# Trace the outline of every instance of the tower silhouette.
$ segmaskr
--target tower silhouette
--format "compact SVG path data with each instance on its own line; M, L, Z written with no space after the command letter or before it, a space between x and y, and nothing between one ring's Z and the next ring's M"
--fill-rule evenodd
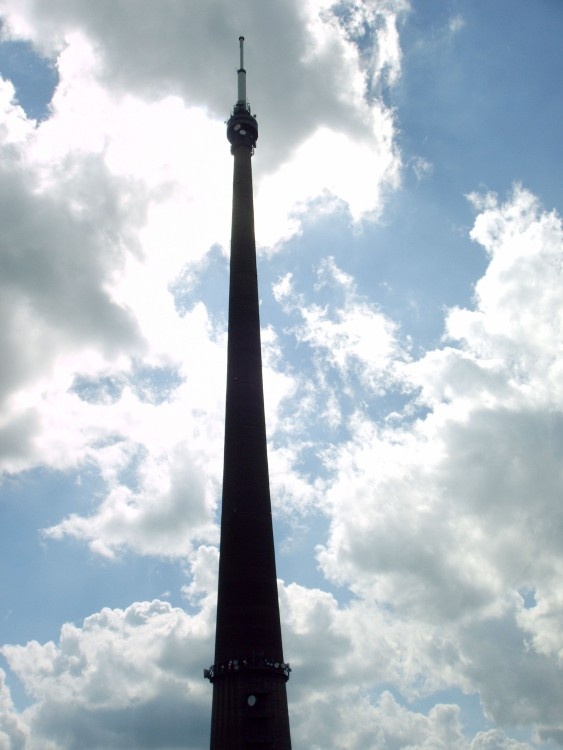
M226 127L234 162L229 304L227 380L222 511L215 653L215 663L203 672L213 685L210 750L291 750L286 688L290 670L283 657L273 535L264 408L251 160L258 136L258 126L246 98L246 74L243 56L244 37L240 37L240 67L238 71L238 98Z

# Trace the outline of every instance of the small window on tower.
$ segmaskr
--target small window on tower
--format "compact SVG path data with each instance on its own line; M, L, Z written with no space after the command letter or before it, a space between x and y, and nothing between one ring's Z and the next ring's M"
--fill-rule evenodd
M252 694L248 696L247 701L247 702L250 707L254 707L256 705L257 699L255 695Z

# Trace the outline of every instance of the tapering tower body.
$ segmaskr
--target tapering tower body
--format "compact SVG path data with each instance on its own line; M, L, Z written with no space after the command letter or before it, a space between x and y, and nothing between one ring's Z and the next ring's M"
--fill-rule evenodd
M274 549L264 409L251 159L258 135L257 123L246 100L246 74L243 62L243 37L240 41L240 68L238 72L238 98L226 128L234 160L229 309L227 383L222 511L215 655L215 664L204 673L214 685L211 729L211 750L291 750L286 688L290 670L283 657Z

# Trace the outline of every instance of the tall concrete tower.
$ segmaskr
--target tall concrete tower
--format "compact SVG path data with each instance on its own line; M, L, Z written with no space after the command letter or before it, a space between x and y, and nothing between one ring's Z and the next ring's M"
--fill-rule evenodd
M211 750L291 750L286 688L290 670L283 657L273 536L264 409L251 159L258 136L258 126L246 98L246 74L243 56L244 37L240 37L240 67L238 71L238 98L227 124L227 134L234 162L229 308L227 381L223 484L215 662L204 674L214 684L211 729Z

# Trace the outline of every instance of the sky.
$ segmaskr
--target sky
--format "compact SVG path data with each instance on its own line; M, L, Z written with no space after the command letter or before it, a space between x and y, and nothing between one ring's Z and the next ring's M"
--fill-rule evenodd
M208 746L212 690L202 673L213 661L226 361L228 273L232 164L224 126L236 97L239 35L244 34L248 96L260 130L253 162L267 427L285 658L293 667L288 689L293 745L312 750L546 750L563 747L563 192L561 162L563 4L558 0L283 0L49 0L0 0L0 311L0 750L201 750Z

